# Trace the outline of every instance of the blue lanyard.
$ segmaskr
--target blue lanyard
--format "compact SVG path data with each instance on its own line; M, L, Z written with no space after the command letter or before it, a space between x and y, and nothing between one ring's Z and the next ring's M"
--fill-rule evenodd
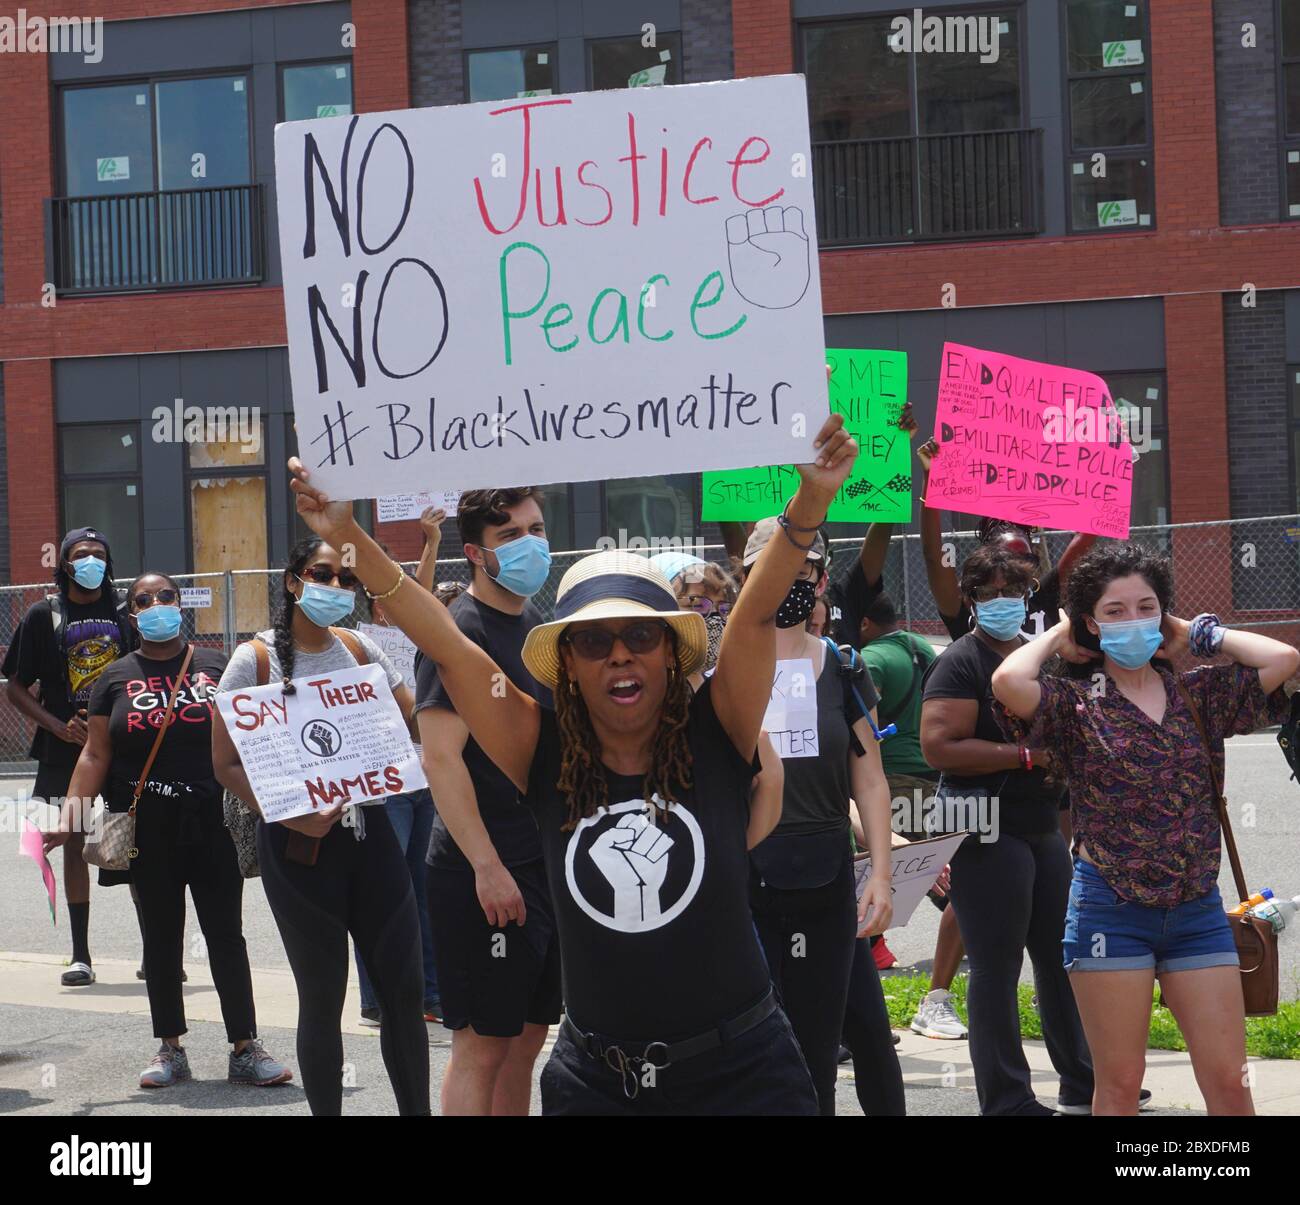
M865 665L856 649L849 645L837 646L829 637L823 636L822 640L827 646L831 656L836 658L841 673L848 678L850 688L859 708L871 727L876 740L880 742L897 733L896 724L891 723L882 729L878 728L854 680L857 672L867 673ZM849 659L847 666L841 654L846 649Z

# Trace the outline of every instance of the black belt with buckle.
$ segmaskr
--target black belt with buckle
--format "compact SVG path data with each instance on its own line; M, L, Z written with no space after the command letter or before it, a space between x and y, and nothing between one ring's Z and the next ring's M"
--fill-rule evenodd
M696 1036L671 1043L661 1041L627 1042L584 1031L574 1024L567 1014L561 1022L561 1031L583 1054L604 1064L621 1076L625 1095L634 1100L641 1085L641 1069L647 1066L660 1070L685 1061L735 1040L767 1019L779 1007L774 991L770 988L763 998L740 1015Z

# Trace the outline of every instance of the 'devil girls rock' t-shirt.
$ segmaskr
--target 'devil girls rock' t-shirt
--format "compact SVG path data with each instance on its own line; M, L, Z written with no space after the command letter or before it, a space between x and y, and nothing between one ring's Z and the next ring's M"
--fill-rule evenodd
M101 674L91 699L89 715L108 717L112 759L106 799L114 809L129 801L159 731L185 654L184 646L175 657L164 660L148 658L138 651L121 658ZM213 772L211 754L213 699L227 659L217 650L195 647L193 656L177 691L172 717L149 774L149 793L166 797L193 794L184 787L201 787L204 793L220 795Z
M657 825L644 798L644 779L606 772L609 804L566 833L567 799L556 787L562 747L555 714L544 707L525 800L537 818L560 940L565 1008L575 1026L615 1038L671 1041L693 1036L743 1012L766 993L771 981L754 930L749 907L746 839L751 781L758 766L740 755L714 713L711 680L692 699L686 735L693 760L693 786Z

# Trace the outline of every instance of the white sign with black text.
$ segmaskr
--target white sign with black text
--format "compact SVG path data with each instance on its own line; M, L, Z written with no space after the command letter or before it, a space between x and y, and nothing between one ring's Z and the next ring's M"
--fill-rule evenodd
M337 804L367 804L427 786L419 757L381 666L367 664L295 680L295 693L285 696L279 682L217 694L217 705L242 761L265 822L276 822L314 813Z
M811 658L777 659L771 694L763 725L781 759L818 757L819 753L817 687L816 672Z
M318 485L337 500L504 482L575 482L811 461L813 440L829 413L806 83L798 74L696 84L607 90L286 122L275 131L276 188L294 417L301 457Z
M928 892L957 849L969 834L963 832L931 838L894 847L892 854L892 889L893 917L890 928L902 927L907 924L920 901ZM871 871L870 853L859 853L855 858L856 896L860 899Z

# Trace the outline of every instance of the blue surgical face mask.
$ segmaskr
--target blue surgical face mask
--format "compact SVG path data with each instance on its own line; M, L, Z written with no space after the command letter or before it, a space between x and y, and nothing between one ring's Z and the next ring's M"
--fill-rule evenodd
M155 642L168 641L179 634L182 619L181 610L177 605L155 604L136 615L137 628L144 639Z
M339 622L351 614L356 604L356 594L350 590L326 586L311 582L303 582L305 588L297 603L309 620L320 627L327 628Z
M1148 663L1163 641L1161 629L1162 616L1157 615L1136 620L1106 623L1098 622L1101 651L1124 668L1136 669Z
M1005 641L1013 639L1025 623L1027 612L1026 603L1023 598L998 597L975 605L976 622L989 636L995 639Z
M551 568L551 556L547 539L529 534L517 538L491 550L496 554L499 564L499 572L492 580L513 594L527 598L538 592L546 582Z
M97 589L104 579L107 565L105 560L92 555L75 560L70 562L73 576L78 585L87 589Z

